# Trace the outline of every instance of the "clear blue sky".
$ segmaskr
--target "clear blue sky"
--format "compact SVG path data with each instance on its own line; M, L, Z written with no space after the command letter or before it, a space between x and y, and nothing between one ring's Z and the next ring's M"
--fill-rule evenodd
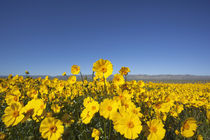
M91 74L93 63L101 58L110 60L113 63L114 73L117 73L122 66L128 66L131 70L131 74L185 74L210 75L210 0L134 0L70 0L0 0L0 75L17 74L23 74L26 69L33 75L39 74L56 75L60 75L64 72L70 73L70 69L73 64L77 64L81 67L81 71L86 74Z

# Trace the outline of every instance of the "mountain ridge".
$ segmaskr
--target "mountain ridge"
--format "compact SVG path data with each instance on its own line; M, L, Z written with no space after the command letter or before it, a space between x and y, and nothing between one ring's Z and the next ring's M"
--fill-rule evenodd
M176 81L181 81L179 82L187 81L185 82L191 81L195 81L195 82L199 81L206 82L210 82L210 75L193 75L187 74L181 75L163 74L156 75L140 74L133 74L126 76L126 80L130 81L133 80L154 81L154 82L159 81L172 81L170 82ZM33 78L36 78L41 77L42 79L46 77L47 76L51 79L57 78L61 80L67 80L70 75L63 76L61 75L53 76L49 75L18 75L24 77L29 76ZM83 75L83 79L90 80L88 81L92 80L92 75ZM77 80L81 80L81 76L79 75L75 75L77 76ZM106 79L111 80L112 80L113 76L112 74L111 76ZM0 74L0 78L7 78L7 76L1 76Z

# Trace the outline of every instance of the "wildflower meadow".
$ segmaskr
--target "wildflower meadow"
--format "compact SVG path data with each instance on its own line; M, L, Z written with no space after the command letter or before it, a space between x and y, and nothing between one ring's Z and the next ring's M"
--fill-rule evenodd
M107 80L108 77L113 74L113 64L108 60L100 59L93 64L93 77L91 81L84 80L80 66L74 65L71 68L71 74L67 80L49 79L47 75L44 79L40 78L33 78L29 76L29 72L26 70L26 77L16 75L16 76L9 75L7 78L0 78L0 139L7 139L11 140L18 139L28 139L32 140L43 139L55 140L59 139L70 140L88 140L92 139L99 140L121 140L125 139L152 140L180 140L184 139L195 140L210 139L210 106L209 102L210 98L210 83L158 83L138 81L127 81L126 78L130 71L129 67L122 67L112 80ZM76 75L80 75L82 80L78 81ZM64 72L62 76L67 76L68 72Z

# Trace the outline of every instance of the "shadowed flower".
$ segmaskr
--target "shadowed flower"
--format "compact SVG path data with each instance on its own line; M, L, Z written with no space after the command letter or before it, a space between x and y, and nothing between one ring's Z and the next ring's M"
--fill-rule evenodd
M131 72L130 71L129 67L121 67L120 71L118 72L122 75L127 75L129 73L127 72Z
M100 132L99 130L94 128L91 136L95 139L93 140L99 140Z
M62 75L62 76L66 76L66 72L65 71Z
M29 73L30 72L26 70L25 73L26 74L28 75Z
M193 118L188 118L183 124L181 128L181 135L182 135L187 138L192 137L194 134L197 128L196 120Z
M81 115L82 121L85 125L86 124L90 123L91 119L93 118L94 114L91 113L88 109L84 109L81 114L80 117Z
M22 110L22 106L19 102L15 102L13 103L5 109L4 113L6 113L2 116L2 120L8 128L10 126L14 126L16 125L20 122L21 122L24 117L24 115L20 113L21 108Z
M5 140L6 135L2 132L0 132L0 140Z

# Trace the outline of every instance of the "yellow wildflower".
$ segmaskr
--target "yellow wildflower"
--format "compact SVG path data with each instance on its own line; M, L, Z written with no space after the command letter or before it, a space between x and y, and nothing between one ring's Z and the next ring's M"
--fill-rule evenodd
M113 71L113 66L111 62L107 60L99 59L101 60L96 61L93 65L93 70L95 73L97 77L102 78L104 77L105 78L109 77L112 73Z
M121 75L127 75L128 73L129 71L130 73L130 69L127 67L121 67L120 71L119 71Z
M70 76L68 80L69 84L74 84L76 81L76 76Z
M91 136L95 139L93 140L99 140L100 132L99 130L94 128Z
M97 101L93 101L88 104L86 105L88 106L85 106L89 111L91 114L94 114L99 111L99 105Z
M38 91L33 88L31 88L27 93L27 95L31 98L37 98L38 94Z
M84 109L81 114L82 122L85 124L91 123L90 122L93 117L95 115L91 113L88 109Z
M13 103L5 109L4 114L2 117L2 120L8 128L10 126L14 126L16 125L20 122L21 122L24 117L24 115L20 112L22 108L22 106L19 102L15 102Z
M89 103L93 101L94 100L90 97L88 97L84 99L83 104L85 106L87 106Z
M11 90L13 91L8 92L6 95L5 99L7 104L10 105L15 102L19 102L19 98L21 95L20 91L18 90L20 89L15 88L13 89Z
M25 73L26 74L28 75L29 73L30 72L26 70Z
M122 135L124 135L124 137L130 139L134 139L138 138L138 133L139 135L142 129L141 121L140 121L138 116L133 114L134 113L127 112L123 112L122 115L117 115L117 119L115 119L114 124L114 129Z
M197 140L203 140L203 139L202 135L198 135Z
M51 107L51 108L54 112L55 113L59 113L61 108L58 104L53 104Z
M78 74L79 74L80 70L80 67L77 65L73 65L71 68L71 73L75 75Z
M99 110L100 115L107 119L107 118L112 119L112 113L116 112L118 107L118 103L116 101L109 99L104 99L103 102L100 103L100 112Z
M40 105L40 99L33 99L30 101L22 108L21 113L25 115L24 119L22 120L23 122L27 120L27 119L31 117L35 118L37 114L40 109L39 103Z
M187 138L192 137L194 134L197 128L196 120L193 118L189 118L187 119L186 119L181 128L181 135L182 135Z
M177 130L175 130L175 134L178 135L179 135L179 131Z
M3 132L0 132L0 140L4 140L6 136Z
M66 76L66 72L65 71L62 75L62 76Z
M147 124L149 128L150 133L147 138L149 140L160 139L160 140L164 138L166 130L163 128L164 126L161 120L157 119L153 119L153 120L147 122Z
M40 130L41 135L44 139L53 140L61 138L61 136L64 132L64 128L63 123L59 120L52 117L48 117L46 118L41 122L39 132Z
M125 81L123 76L119 74L115 74L113 79L113 83L117 85L121 85L124 84Z

